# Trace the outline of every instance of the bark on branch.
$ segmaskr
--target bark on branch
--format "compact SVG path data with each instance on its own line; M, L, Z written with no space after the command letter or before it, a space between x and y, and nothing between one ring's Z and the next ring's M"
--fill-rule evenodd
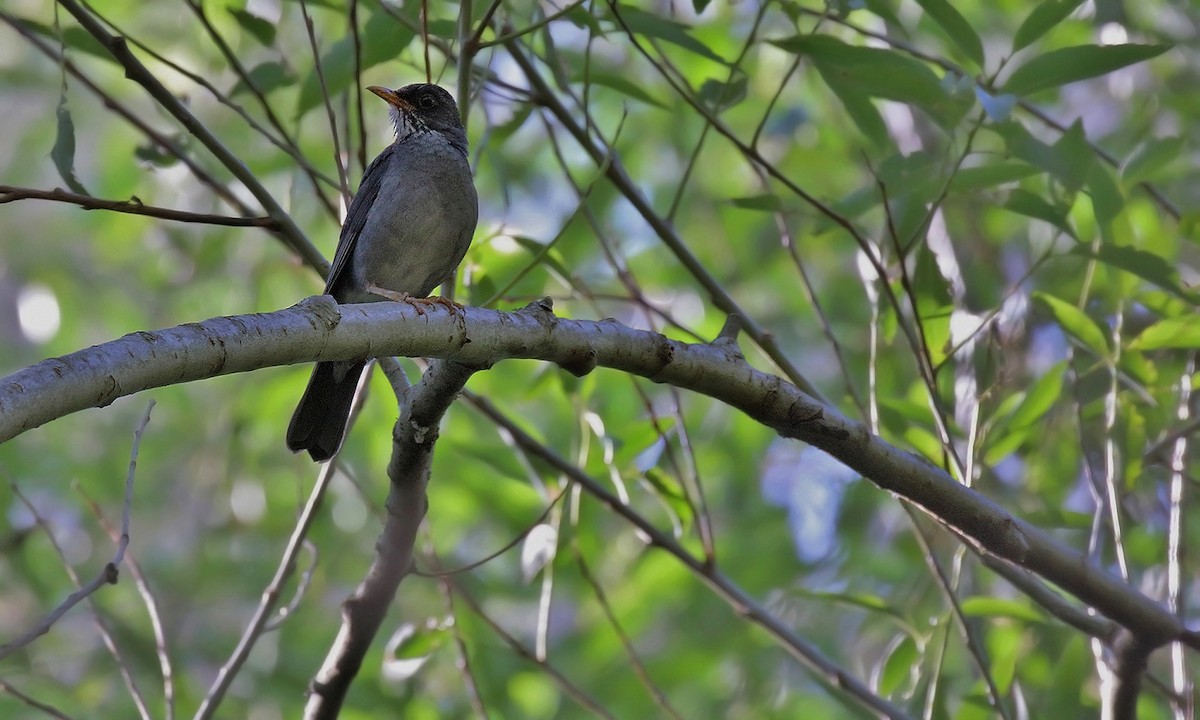
M547 306L534 305L513 314L471 307L456 313L440 308L418 310L409 304L385 302L339 306L325 296L273 313L218 318L156 332L142 332L58 358L47 360L0 380L0 443L55 418L89 407L102 407L119 397L151 388L276 366L318 360L344 360L389 355L421 356L451 360L472 367L485 367L508 358L527 358L552 362L580 373L599 365L702 393L733 406L784 436L801 440L820 448L882 488L909 499L992 555L1026 568L1066 590L1135 634L1143 646L1158 647L1176 638L1196 649L1196 636L1160 604L1100 568L1046 532L1017 517L916 455L896 448L784 380L751 368L732 343L688 344L605 320L597 322L557 318Z

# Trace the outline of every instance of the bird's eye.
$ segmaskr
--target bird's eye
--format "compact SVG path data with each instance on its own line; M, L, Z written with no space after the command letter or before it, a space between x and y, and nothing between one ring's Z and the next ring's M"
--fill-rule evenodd
M435 104L434 96L427 94L421 96L418 102L420 107L424 109L429 109L433 108Z

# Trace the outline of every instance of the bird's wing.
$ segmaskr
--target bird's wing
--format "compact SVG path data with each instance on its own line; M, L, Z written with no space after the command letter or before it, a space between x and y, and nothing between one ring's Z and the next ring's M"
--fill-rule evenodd
M396 145L390 145L368 165L358 189L351 202L343 225L325 289L325 293L338 297L338 292L348 282L352 282L349 269L355 245L365 225L382 186L384 174L383 167L394 151Z

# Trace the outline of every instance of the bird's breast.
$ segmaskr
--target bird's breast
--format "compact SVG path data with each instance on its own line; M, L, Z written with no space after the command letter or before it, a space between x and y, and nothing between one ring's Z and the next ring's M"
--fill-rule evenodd
M352 272L357 290L372 284L419 297L426 296L456 268L468 249L478 217L478 202L469 165L462 153L445 143L414 143L411 138L398 146L384 168L379 191L356 243L352 260Z

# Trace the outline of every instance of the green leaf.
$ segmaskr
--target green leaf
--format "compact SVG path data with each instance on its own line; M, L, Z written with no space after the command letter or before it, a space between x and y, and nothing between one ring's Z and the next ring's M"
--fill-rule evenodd
M613 89L631 98L665 110L667 105L655 98L644 89L644 84L637 83L628 76L613 72L602 71L594 68L587 73L586 80L592 83ZM583 82L585 78L581 67L569 77L574 82Z
M1066 362L1062 361L1049 370L1034 382L1025 394L1024 399L1008 421L1010 426L1014 428L1023 428L1039 422L1051 409L1061 396L1064 373L1066 369Z
M1063 48L1035 57L1013 72L1004 86L1004 91L1018 95L1026 95L1078 81L1107 74L1116 70L1157 56L1171 49L1171 45L1150 45L1125 44L1105 46L1088 45Z
M1196 304L1198 299L1196 294L1186 290L1180 285L1177 269L1162 256L1132 247L1103 244L1095 251L1089 246L1080 245L1072 249L1071 254L1091 258L1110 266L1130 273L1168 291L1191 304Z
M296 82L296 77L287 66L280 62L274 61L269 61L258 64L247 73L250 81L264 96L275 90L292 85ZM230 92L231 97L250 91L250 87L239 79Z
M890 25L897 27L903 26L901 22L895 13L890 3L886 0L863 0L862 7L873 13Z
M747 96L747 78L745 74L738 74L729 82L713 79L706 79L698 91L699 101L714 112L721 112L740 103Z
M531 255L536 263L544 264L564 278L569 278L573 275L568 269L561 254L553 247L553 243L544 243L524 235L513 235L512 239Z
M665 18L661 16L643 11L628 5L616 5L613 9L623 23L634 33L658 39L670 43L701 56L728 66L726 61L689 33L689 26Z
M890 50L850 45L829 36L809 35L770 41L784 50L809 57L816 66L822 77L845 104L850 97L864 96L887 99L912 104L925 111L944 128L953 128L974 102L973 95L951 95L928 66L907 56Z
M1122 180L1129 186L1150 178L1172 162L1185 157L1187 150L1187 142L1182 136L1148 140L1140 146L1123 165L1120 172Z
M951 180L949 189L960 192L985 189L1017 181L1035 174L1041 171L1026 162L1008 161L960 170Z
M226 9L243 29L265 46L270 47L274 45L276 33L276 25L271 22L251 13L244 9L238 8L227 4Z
M1067 17L1078 7L1082 4L1083 0L1050 0L1040 2L1021 24L1014 36L1012 51L1014 53L1024 48L1039 38Z
M1019 188L1011 191L1007 200L1003 206L1006 209L1024 216L1044 221L1052 225L1072 237L1076 237L1075 232L1068 222L1066 210L1053 206L1037 194Z
M389 682L394 683L407 680L415 675L439 647L444 644L448 636L446 628L428 621L424 626L418 626L412 623L406 623L399 628L389 641L386 649L381 668Z
M946 33L951 39L977 67L982 68L985 61L983 48L979 37L964 17L946 0L916 0L925 11Z
M1193 349L1200 348L1200 315L1188 314L1180 317L1164 319L1148 327L1130 344L1130 348L1142 351L1164 349Z
M414 39L415 33L383 12L374 15L368 20L360 34L362 47L361 68L366 69L396 57ZM345 37L335 43L331 49L322 56L321 65L327 89L331 96L347 88L353 80L355 50L352 38ZM314 69L303 81L300 91L295 115L298 118L322 102L320 81Z
M116 62L111 53L93 36L81 27L71 26L66 28L60 33L53 27L31 20L23 18L16 18L15 22L25 28L54 41L56 45L60 40L65 46L114 63Z
M1098 323L1077 307L1060 299L1042 292L1034 292L1033 297L1045 305L1063 330L1094 352L1097 356L1105 357L1109 354L1107 335Z
M520 129L532 114L534 108L532 104L521 104L516 107L511 117L503 123L491 129L492 136L491 141L498 144L502 144Z
M1011 600L985 596L973 596L963 599L961 606L964 615L971 617L1005 618L1031 622L1045 622L1048 618L1025 600Z
M494 297L499 289L496 283L490 275L480 273L474 276L468 291L468 304L476 306L483 306L486 302Z
M849 85L831 83L825 78L828 85L841 102L854 124L873 145L882 148L889 145L889 134L882 117L867 95L857 92Z
M57 128L55 141L50 154L54 164L60 175L71 191L84 195L89 194L80 181L76 177L74 168L75 144L75 129L73 121L67 102L65 90L60 95L56 112Z
M1093 207L1093 211L1098 223L1105 226L1109 225L1123 210L1125 203L1124 197L1113 178L1108 168L1099 163L1094 163L1088 177L1087 184Z
M148 141L144 144L137 146L134 151L134 156L143 162L159 167L170 167L179 162L179 157L162 149L158 144L152 141ZM182 134L170 136L171 141L178 147L186 147L190 135Z
M909 635L903 637L886 659L879 677L879 690L885 698L891 696L912 682L914 678L920 676L920 652L913 638Z
M586 30L598 36L604 35L604 31L595 15L588 11L587 6L582 3L574 3L565 14L563 18L574 25L578 28Z
M1033 137L1024 126L1016 122L997 123L987 127L1004 138L1007 149L1017 157L1048 172L1063 184L1067 190L1074 192L1080 189L1087 178L1095 158L1087 141L1081 121L1076 121L1054 145L1048 145Z
M760 195L732 198L729 202L736 207L752 210L771 212L778 212L782 207L782 202L778 196L771 194L762 194Z
M411 623L407 623L399 630L403 637L399 642L395 643L391 650L391 657L397 659L415 659L427 657L443 645L446 637L446 629L431 623L427 623L423 626L417 626Z
M711 0L692 0L692 4L694 12L698 15L703 13L706 8L710 4Z
M458 23L452 19L443 18L430 21L428 28L431 36L450 41L456 40L458 36Z
M889 198L893 200L907 195L919 198L923 201L931 200L940 190L943 183L943 169L939 158L932 153L919 151L904 155L897 153L886 158L878 166L877 173L879 180L883 182L888 191Z

